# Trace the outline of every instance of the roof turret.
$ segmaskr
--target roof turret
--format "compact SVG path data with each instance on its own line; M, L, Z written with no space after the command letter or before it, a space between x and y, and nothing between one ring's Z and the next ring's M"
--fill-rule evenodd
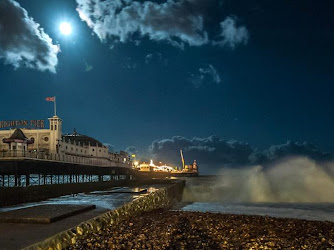
M13 134L12 134L10 138L4 138L3 141L4 143L17 142L23 142L29 144L30 144L34 143L34 139L28 139L25 135L21 129L16 129Z

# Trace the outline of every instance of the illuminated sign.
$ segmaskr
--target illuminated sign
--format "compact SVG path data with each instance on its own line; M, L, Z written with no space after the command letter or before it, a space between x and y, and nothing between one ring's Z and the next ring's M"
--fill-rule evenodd
M19 127L31 127L40 128L44 128L44 120L18 120L16 121L0 121L0 129L2 128Z

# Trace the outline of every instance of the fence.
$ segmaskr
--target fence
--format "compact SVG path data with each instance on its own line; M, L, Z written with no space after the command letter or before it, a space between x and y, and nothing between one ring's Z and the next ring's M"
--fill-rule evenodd
M63 162L68 163L85 165L102 166L109 167L118 166L127 167L131 168L131 161L124 162L116 161L112 159L108 158L100 158L88 156L83 156L64 154L52 153L40 151L36 151L12 150L6 151L4 150L0 152L0 158L9 158L7 159L16 158L20 158L35 159L53 161Z

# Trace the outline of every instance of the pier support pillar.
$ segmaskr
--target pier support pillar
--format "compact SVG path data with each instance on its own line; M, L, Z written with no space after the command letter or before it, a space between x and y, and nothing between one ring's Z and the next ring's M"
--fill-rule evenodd
M29 186L30 184L30 175L28 174L25 175L26 181L26 186Z

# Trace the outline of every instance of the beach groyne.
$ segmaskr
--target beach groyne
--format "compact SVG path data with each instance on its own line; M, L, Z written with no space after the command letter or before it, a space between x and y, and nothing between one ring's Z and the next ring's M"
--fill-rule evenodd
M158 184L171 184L176 181L165 179L141 179L131 180L125 179L127 180L114 180L102 182L73 183L62 184L46 185L38 186L16 187L12 187L0 188L0 207L24 203L40 201L65 195L75 194L83 192L87 192L103 190L114 187L119 186L130 186L128 187L136 186Z
M161 208L167 208L172 206L176 202L182 200L182 193L185 185L185 181L176 181L168 180L171 184L145 196L139 198L118 208L118 209L109 211L90 220L82 223L75 227L57 234L41 242L36 243L26 248L26 250L41 249L63 249L83 238L90 233L97 233L103 228L110 225L114 225L130 217L135 216L143 212L146 212Z

